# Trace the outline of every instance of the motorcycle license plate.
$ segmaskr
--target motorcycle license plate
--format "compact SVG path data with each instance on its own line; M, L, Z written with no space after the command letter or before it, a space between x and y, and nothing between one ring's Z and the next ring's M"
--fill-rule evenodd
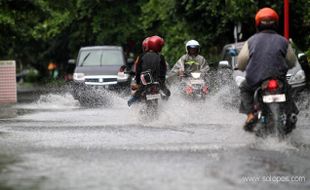
M146 94L146 99L149 100L159 99L160 98L160 94L148 94L147 96Z
M191 80L191 82L190 80L191 84L201 84L205 81L201 80Z
M267 95L263 96L263 102L266 103L280 102L284 102L286 101L286 97L285 94L278 94L274 95Z

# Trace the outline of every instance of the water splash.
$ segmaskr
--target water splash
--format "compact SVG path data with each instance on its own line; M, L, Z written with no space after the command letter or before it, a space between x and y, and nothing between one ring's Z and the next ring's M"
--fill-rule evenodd
M184 148L191 145L199 147L211 147L215 145L221 148L233 146L253 146L256 148L266 150L274 149L278 151L296 149L295 143L287 142L279 142L272 138L262 142L256 139L253 134L246 133L242 129L242 125L246 117L239 113L236 100L238 94L232 86L227 85L223 85L220 89L209 94L205 101L192 102L185 99L181 96L176 87L171 87L172 95L168 101L160 101L159 106L160 112L158 120L148 122L139 118L139 111L142 106L138 104L131 107L126 106L129 96L120 95L116 93L109 93L108 97L113 104L109 107L104 106L92 108L82 107L69 93L61 94L50 94L41 96L37 102L21 105L22 108L31 109L46 109L47 111L36 112L18 117L18 119L28 121L37 121L34 123L26 123L23 125L33 127L37 126L41 127L42 122L46 122L49 128L53 126L59 128L64 127L77 130L82 126L88 128L90 136L85 136L86 140L97 133L99 134L98 140L101 134L96 131L104 128L128 131L124 138L118 137L123 132L117 132L114 137L111 133L105 134L105 138L110 139L110 143L114 141L117 147L119 142L131 144L137 144L138 148L147 144L151 144L156 147L163 146L162 142L170 147L177 147L177 144L186 142ZM157 129L161 135L153 137ZM101 144L100 140L93 142ZM172 143L169 146L168 142Z
M75 100L74 99L70 93L59 94L55 94L51 93L49 94L41 95L37 101L35 102L30 103L26 104L19 104L15 106L15 108L28 109L45 109L49 110L62 109L67 109L78 108L78 102Z
M262 139L263 138L258 138L254 144L253 143L252 148L254 148L262 150L269 150L282 152L293 151L291 150L297 151L299 150L292 142L291 136L283 140L281 140L277 137L273 137L269 136L269 137Z

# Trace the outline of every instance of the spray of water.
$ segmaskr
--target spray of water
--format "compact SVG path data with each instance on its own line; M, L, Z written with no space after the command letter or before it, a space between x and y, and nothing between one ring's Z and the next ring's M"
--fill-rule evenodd
M124 137L119 137L120 133L114 135L108 134L109 143L120 145L129 144L158 144L154 147L162 147L161 143L167 143L166 148L175 149L174 145L168 145L170 143L184 143L183 148L205 149L213 146L219 148L235 146L245 146L256 147L260 149L291 149L295 146L294 139L286 141L279 141L272 138L260 141L251 134L245 132L241 129L245 116L238 113L238 89L231 85L222 85L211 92L205 101L188 101L181 96L176 86L170 87L172 94L170 99L167 101L160 100L159 105L159 115L158 119L150 121L141 120L140 112L142 105L138 104L128 107L126 102L130 97L111 92L106 94L112 104L108 106L103 105L95 108L84 107L68 93L62 94L50 94L41 96L38 101L20 106L26 109L40 109L55 110L52 114L48 112L37 112L20 116L19 119L24 120L33 120L41 122L57 122L57 127L72 127L77 128L83 126L95 129L103 127L119 128L119 130L132 130ZM161 136L154 136L154 130L167 131L166 133L157 133ZM297 129L293 134L297 133L299 129ZM188 143L192 143L189 147ZM95 144L100 142L94 142ZM41 123L36 124L41 125Z
M23 109L38 109L42 110L47 109L47 110L62 109L69 109L78 108L79 106L78 102L75 100L74 99L71 94L67 92L68 93L53 93L42 95L41 95L37 101L31 103L25 104L18 104L14 107L16 108Z

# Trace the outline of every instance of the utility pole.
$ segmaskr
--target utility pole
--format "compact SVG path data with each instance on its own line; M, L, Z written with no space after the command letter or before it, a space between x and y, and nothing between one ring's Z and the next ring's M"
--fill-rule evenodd
M284 37L287 39L289 39L289 0L284 0Z

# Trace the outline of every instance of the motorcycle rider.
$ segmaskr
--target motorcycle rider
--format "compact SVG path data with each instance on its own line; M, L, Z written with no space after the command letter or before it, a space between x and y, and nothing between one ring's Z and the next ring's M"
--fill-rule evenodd
M148 50L148 43L149 37L147 37L143 40L142 45L142 52L136 59L134 63L134 72L133 72L135 75L137 68L137 66L143 56ZM134 77L133 83L130 86L130 87L134 94L135 92L136 94L136 92L140 87L140 85L138 85ZM130 106L134 103L134 102L138 100L139 99L134 96L132 96L128 101L127 103L129 107Z
M140 57L137 61L135 65L135 77L137 86L137 91L133 94L132 98L128 101L128 106L131 106L134 102L138 100L140 96L144 89L144 87L142 84L141 78L141 73L149 70L154 80L155 81L159 82L160 88L162 90L166 97L170 97L170 90L166 87L165 82L167 67L166 62L164 56L160 54L162 48L164 44L164 40L161 37L157 36L151 36L145 40L143 44L144 50L145 51Z
M237 61L238 62L237 69L246 72L245 80L241 83L240 87L241 102L239 111L242 113L247 114L247 118L243 129L247 131L252 131L255 125L254 125L257 120L257 116L254 115L253 99L255 90L259 86L261 82L271 77L276 77L283 78L286 83L286 74L289 69L295 66L297 59L292 48L287 39L276 33L277 25L278 27L279 16L272 8L263 8L258 11L255 17L255 21L257 30L257 33L250 37L243 46L238 56ZM298 110L288 91L287 97L292 113L298 114Z
M194 40L190 40L185 44L186 54L182 55L176 63L171 70L171 73L169 77L174 76L172 75L184 76L188 76L193 72L198 71L202 73L204 76L209 69L209 66L206 60L203 56L199 54L200 50L200 45L198 41Z
M136 70L137 65L140 61L143 56L148 50L148 43L149 37L147 37L143 40L142 45L142 52L136 59L134 63L134 72L135 74ZM131 83L131 89L134 91L138 89L139 87L139 86L135 81L132 85Z

